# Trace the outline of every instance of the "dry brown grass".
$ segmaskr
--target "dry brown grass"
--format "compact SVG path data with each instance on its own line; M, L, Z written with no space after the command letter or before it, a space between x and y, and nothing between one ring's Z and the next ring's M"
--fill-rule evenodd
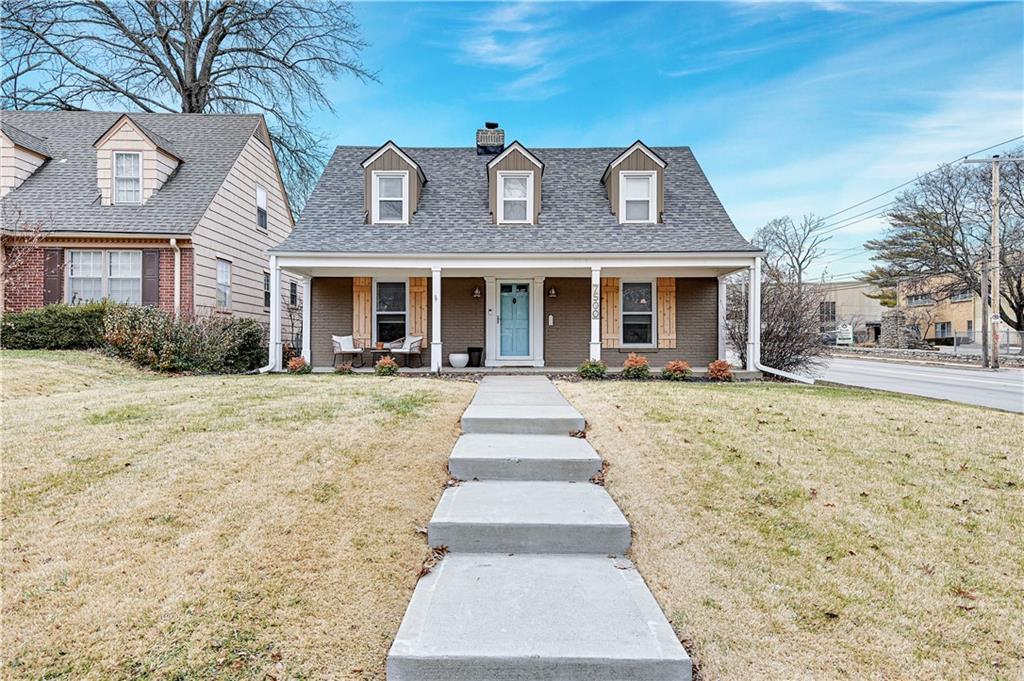
M476 386L470 383L366 376L154 377L93 355L78 353L4 353L0 358L3 383L3 677L8 678L382 678L385 653L401 619L428 548L416 529L429 519L447 477L444 463L458 432L458 419Z
M632 556L707 679L1024 679L1024 455L1021 448L1024 417L942 402L848 389L770 385L631 384L623 382L562 383L558 387L588 417L590 440L610 464L606 486L631 521L635 533Z

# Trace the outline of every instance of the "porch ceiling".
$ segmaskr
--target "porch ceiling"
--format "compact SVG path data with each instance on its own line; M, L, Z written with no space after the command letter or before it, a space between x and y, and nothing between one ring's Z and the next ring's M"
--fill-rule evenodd
M547 267L537 265L528 267L450 267L441 269L442 278L477 278L490 277L511 279L516 277L589 278L591 274L591 267ZM432 270L428 267L373 267L295 266L281 265L284 271L304 277L352 277L399 278L415 276L429 277ZM710 266L661 266L644 267L601 267L601 277L674 277L685 278L716 277L744 269L735 265L714 267Z

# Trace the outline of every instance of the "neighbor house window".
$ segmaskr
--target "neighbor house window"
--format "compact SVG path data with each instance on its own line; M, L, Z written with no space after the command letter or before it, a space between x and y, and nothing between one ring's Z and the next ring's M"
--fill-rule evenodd
M836 318L836 303L833 301L821 301L819 304L819 313L820 331L824 332L835 328Z
M142 202L141 154L137 152L114 152L114 204L137 204Z
M263 285L264 303L264 307L270 307L271 303L271 278L269 272L263 272Z
M620 199L619 212L620 222L627 223L651 223L656 222L656 172L643 172L621 171L620 176L620 183L619 187Z
M377 282L375 288L374 317L374 328L375 336L374 341L387 343L406 336L407 318L407 309L406 286L405 282Z
M226 310L230 309L231 301L231 262L224 259L217 259L216 264L216 307L222 310Z
M947 322L937 322L935 326L935 338L947 338L953 336L951 322L945 321Z
M297 305L298 303L297 282L291 282L289 288L289 301L290 305Z
M931 293L926 293L924 294L915 294L907 296L907 304L910 306L922 306L931 304L935 301Z
M264 231L268 230L267 195L264 187L256 186L256 219L257 227Z
M655 290L652 282L622 282L622 346L653 346L655 335L655 311L654 298Z
M498 185L499 197L497 222L502 223L533 223L533 172L498 172Z
M139 305L142 301L142 251L117 250L113 251L91 250L73 250L68 252L68 303L75 304L106 298L118 302Z
M973 296L973 291L969 289L965 289L958 291L954 292L950 297L950 302L964 302L972 300Z
M408 172L390 172L374 171L372 185L372 222L377 223L408 223Z

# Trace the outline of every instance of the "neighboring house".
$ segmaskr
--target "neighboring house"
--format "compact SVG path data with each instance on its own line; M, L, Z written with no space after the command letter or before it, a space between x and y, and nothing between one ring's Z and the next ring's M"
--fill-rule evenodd
M403 148L390 141L379 147L337 147L291 236L270 252L274 284L281 273L301 276L310 301L304 312L303 355L317 368L333 364L332 335L351 335L360 348L408 336L421 336L433 371L449 365L449 355L480 346L488 367L574 367L590 357L618 367L631 351L647 356L656 367L679 358L698 368L725 355L725 276L759 264L760 250L740 236L688 147L651 148L639 141L626 148L528 148L516 141L505 147L503 130L490 128L477 131L477 146L464 148ZM276 314L271 320L271 343L280 342Z
M885 309L878 299L869 296L879 294L876 286L855 280L833 281L814 285L820 288L822 295L820 306L821 332L832 332L841 324L849 325L853 330L855 339L859 342L867 341L878 342L880 333L882 313Z
M949 291L947 285L950 279L941 277L903 279L897 282L897 307L904 310L907 322L918 327L921 338L926 340L951 339L955 336L963 343L980 342L981 319L982 305L980 296L969 288Z
M236 314L266 321L271 307L267 250L290 234L294 224L264 119L259 115L225 115L80 112L4 111L0 113L0 190L5 263L3 311L18 311L55 302L75 303L105 298L128 303L154 305L174 314ZM281 291L285 302L298 303L298 287L292 282Z

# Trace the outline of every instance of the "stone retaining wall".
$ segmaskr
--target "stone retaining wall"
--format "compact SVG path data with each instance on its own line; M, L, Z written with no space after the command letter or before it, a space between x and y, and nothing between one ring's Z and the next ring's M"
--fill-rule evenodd
M969 354L955 354L946 352L908 349L883 348L847 347L832 350L832 356L861 358L866 357L876 358L901 359L981 366L981 355ZM1006 367L1024 367L1024 355L1012 355L1000 354L1000 365Z

